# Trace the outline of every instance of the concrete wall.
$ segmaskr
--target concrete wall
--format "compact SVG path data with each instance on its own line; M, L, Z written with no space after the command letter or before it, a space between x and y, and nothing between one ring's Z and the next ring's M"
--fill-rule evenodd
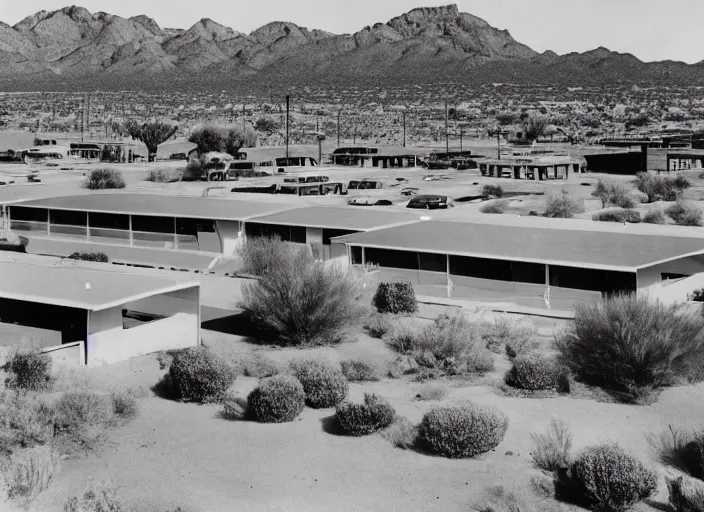
M138 356L164 350L186 348L199 345L200 321L197 287L172 294L165 295L170 299L182 299L169 301L169 308L172 312L176 303L180 304L179 310L167 318L150 322L128 329L123 329L122 306L89 314L89 331L87 347L87 365L110 364ZM153 299L158 301L161 296L155 296Z
M242 238L244 237L244 225L238 221L224 221L218 220L216 223L216 231L220 240L220 249L223 255L230 257L234 255L238 246L242 241L238 235L241 231L243 233Z
M663 282L661 276L662 273L670 273L692 275L704 272L704 256L692 256L694 257L684 258L637 271L638 291L639 293L647 291L650 295L658 295L664 285L668 285L667 281Z
M53 366L71 366L69 367L81 366L85 364L85 343L82 341L45 348L41 351L51 357Z
M698 289L704 288L704 273L699 273L690 277L676 280L666 281L651 293L648 294L651 298L656 299L666 304L683 303L688 301L688 295Z

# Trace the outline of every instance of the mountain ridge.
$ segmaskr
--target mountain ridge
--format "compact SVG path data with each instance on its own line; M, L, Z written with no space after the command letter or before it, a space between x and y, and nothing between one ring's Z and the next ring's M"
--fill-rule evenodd
M278 84L335 83L367 83L371 80L396 85L425 82L430 78L480 84L496 82L598 84L617 82L636 83L704 83L704 60L692 65L677 61L643 62L631 54L615 52L603 47L581 53L574 52L561 55L549 50L539 53L514 39L508 31L495 28L481 18L461 11L453 5L415 8L384 23L378 22L351 34L335 34L282 21L274 21L245 34L205 17L186 29L162 28L157 21L143 14L125 18L103 12L92 13L83 7L73 6L31 14L13 26L0 22L0 87L7 89L27 83L48 87L82 83L85 87L92 88L112 83L127 88L161 88L167 82L183 86L218 87L243 80L270 85L273 78Z

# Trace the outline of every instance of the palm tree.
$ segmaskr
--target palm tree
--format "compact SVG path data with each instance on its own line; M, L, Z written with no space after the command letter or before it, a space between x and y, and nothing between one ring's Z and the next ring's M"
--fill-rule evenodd
M163 122L150 122L140 125L134 121L129 121L125 126L127 134L134 139L139 140L147 146L148 152L148 161L151 162L155 160L158 148L158 146L170 139L179 128Z

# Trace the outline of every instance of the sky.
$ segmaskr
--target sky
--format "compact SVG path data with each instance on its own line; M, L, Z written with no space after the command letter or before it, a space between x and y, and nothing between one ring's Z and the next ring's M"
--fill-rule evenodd
M643 61L676 60L692 63L704 60L704 48L701 44L701 21L704 17L704 0L456 0L459 9L484 19L497 28L508 30L515 39L538 51L552 50L560 54L587 51L601 46L623 53L632 53ZM415 7L445 5L453 1L421 0L197 0L83 0L78 3L92 12L103 11L124 17L145 14L155 19L162 27L187 28L202 18L209 18L246 34L270 21L290 21L300 26L325 30L336 33L352 33L377 22L385 22ZM26 16L40 10L55 10L70 4L71 0L32 0L28 2L13 0L0 0L0 20L13 25Z

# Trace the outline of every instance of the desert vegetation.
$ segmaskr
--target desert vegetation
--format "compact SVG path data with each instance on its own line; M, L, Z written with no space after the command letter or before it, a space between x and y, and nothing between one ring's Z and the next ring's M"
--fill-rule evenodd
M126 185L122 173L118 170L106 168L100 168L91 170L83 183L83 187L91 190L114 189L123 189Z
M70 259L95 262L108 263L110 258L104 253L100 252L74 252L67 257Z

